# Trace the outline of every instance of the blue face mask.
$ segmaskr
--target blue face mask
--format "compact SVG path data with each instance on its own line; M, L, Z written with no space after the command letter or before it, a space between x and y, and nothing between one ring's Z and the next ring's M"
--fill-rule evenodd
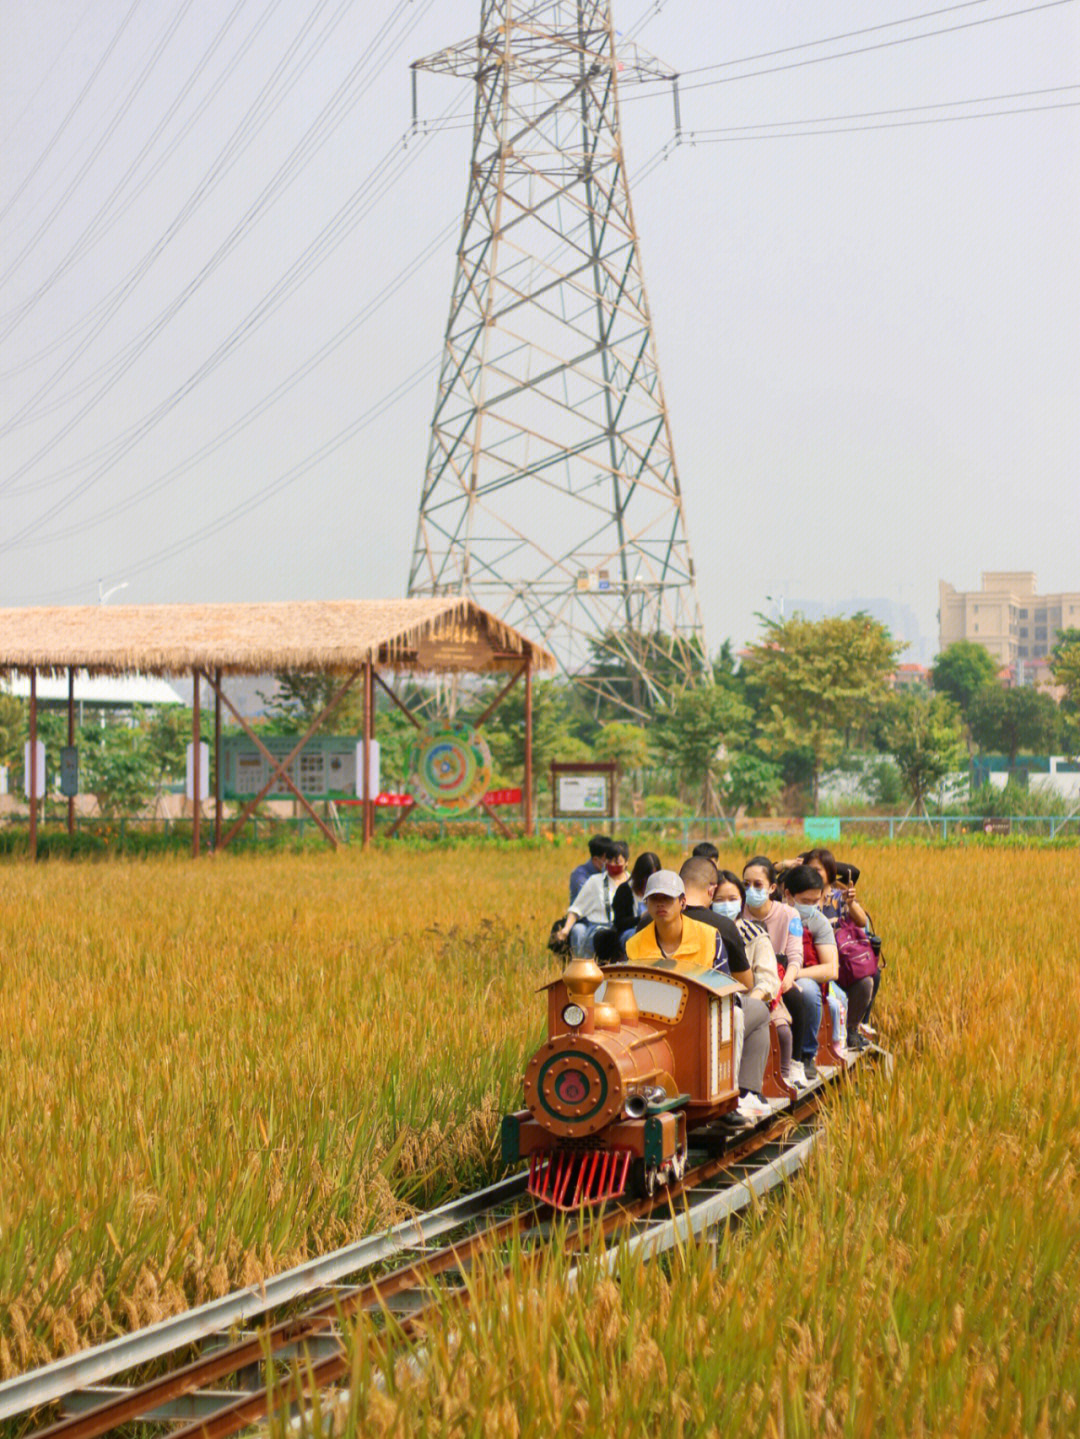
M729 901L717 901L713 903L711 907L714 913L734 920L741 914L741 906L738 900L731 900Z
M748 905L754 908L762 908L768 899L768 890L762 887L748 886L746 892L746 900Z
M801 918L805 920L811 917L817 911L817 906L810 904L796 903L795 908Z

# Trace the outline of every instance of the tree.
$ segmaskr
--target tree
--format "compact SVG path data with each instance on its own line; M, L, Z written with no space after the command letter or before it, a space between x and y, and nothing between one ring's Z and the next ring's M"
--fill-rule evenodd
M905 789L917 809L924 810L927 796L949 774L964 766L967 756L963 729L956 706L944 695L930 696L911 691L897 700L886 730L886 736Z
M22 760L22 746L26 736L26 720L24 703L16 697L5 693L0 693L0 766L14 766Z
M1048 753L1054 748L1060 728L1059 712L1053 699L1047 694L1032 687L1005 689L1001 685L987 686L977 697L971 711L970 722L972 733L983 752L1005 754L1008 758L1010 768L1015 765L1017 756L1021 751L1039 754Z
M1064 706L1073 714L1080 713L1080 629L1070 628L1061 632L1050 654L1050 668L1055 682L1065 689Z
M272 733L302 733L306 731L345 682L345 676L339 673L312 673L280 672L275 674L276 690L268 694L259 691L259 697L266 706L266 729ZM358 733L362 727L363 698L361 684L357 680L334 712L327 730L346 735Z
M733 756L719 784L721 798L728 809L741 809L758 814L767 813L783 787L783 778L779 768L776 764L749 751L741 751Z
M747 734L752 716L749 707L728 690L717 686L683 692L658 717L656 728L656 751L662 765L671 771L677 780L684 798L698 791L702 814L708 811L711 791L715 789L727 766L725 746L736 744Z
M995 682L998 670L997 663L986 648L977 642L965 639L954 642L939 654L931 670L931 675L934 691L952 700L958 707L962 715L967 718L974 700L985 687Z
M108 816L129 814L142 808L150 798L159 782L160 762L144 730L113 722L100 728L86 728L80 732L80 790L96 795L101 813Z
M814 623L797 614L781 622L761 616L764 632L759 642L752 646L743 667L749 682L761 698L762 742L777 756L802 748L809 753L814 807L816 811L821 773L850 744L853 731L863 732L889 699L888 679L904 646L893 640L887 628L863 612L847 617L828 617Z

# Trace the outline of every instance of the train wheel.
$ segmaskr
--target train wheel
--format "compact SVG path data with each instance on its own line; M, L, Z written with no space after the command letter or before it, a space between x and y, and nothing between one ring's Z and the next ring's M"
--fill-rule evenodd
M658 1172L656 1166L646 1166L643 1159L634 1159L631 1171L631 1187L634 1193L639 1197L650 1199L654 1197L659 1186Z

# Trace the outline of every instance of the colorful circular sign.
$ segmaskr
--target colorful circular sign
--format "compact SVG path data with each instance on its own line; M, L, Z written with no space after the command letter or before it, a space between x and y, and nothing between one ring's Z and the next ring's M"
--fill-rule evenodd
M410 789L418 804L441 817L454 817L475 808L489 787L491 778L491 757L487 744L478 733L466 724L441 721L422 730L409 753Z

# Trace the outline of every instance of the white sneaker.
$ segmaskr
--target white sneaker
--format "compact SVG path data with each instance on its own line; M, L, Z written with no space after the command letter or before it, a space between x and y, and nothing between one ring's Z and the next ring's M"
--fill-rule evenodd
M806 1076L802 1061L791 1060L789 1071L787 1078L789 1083L797 1087L806 1087L809 1082Z
M756 1120L771 1114L771 1107L760 1097L751 1092L740 1098L738 1109L745 1117Z

